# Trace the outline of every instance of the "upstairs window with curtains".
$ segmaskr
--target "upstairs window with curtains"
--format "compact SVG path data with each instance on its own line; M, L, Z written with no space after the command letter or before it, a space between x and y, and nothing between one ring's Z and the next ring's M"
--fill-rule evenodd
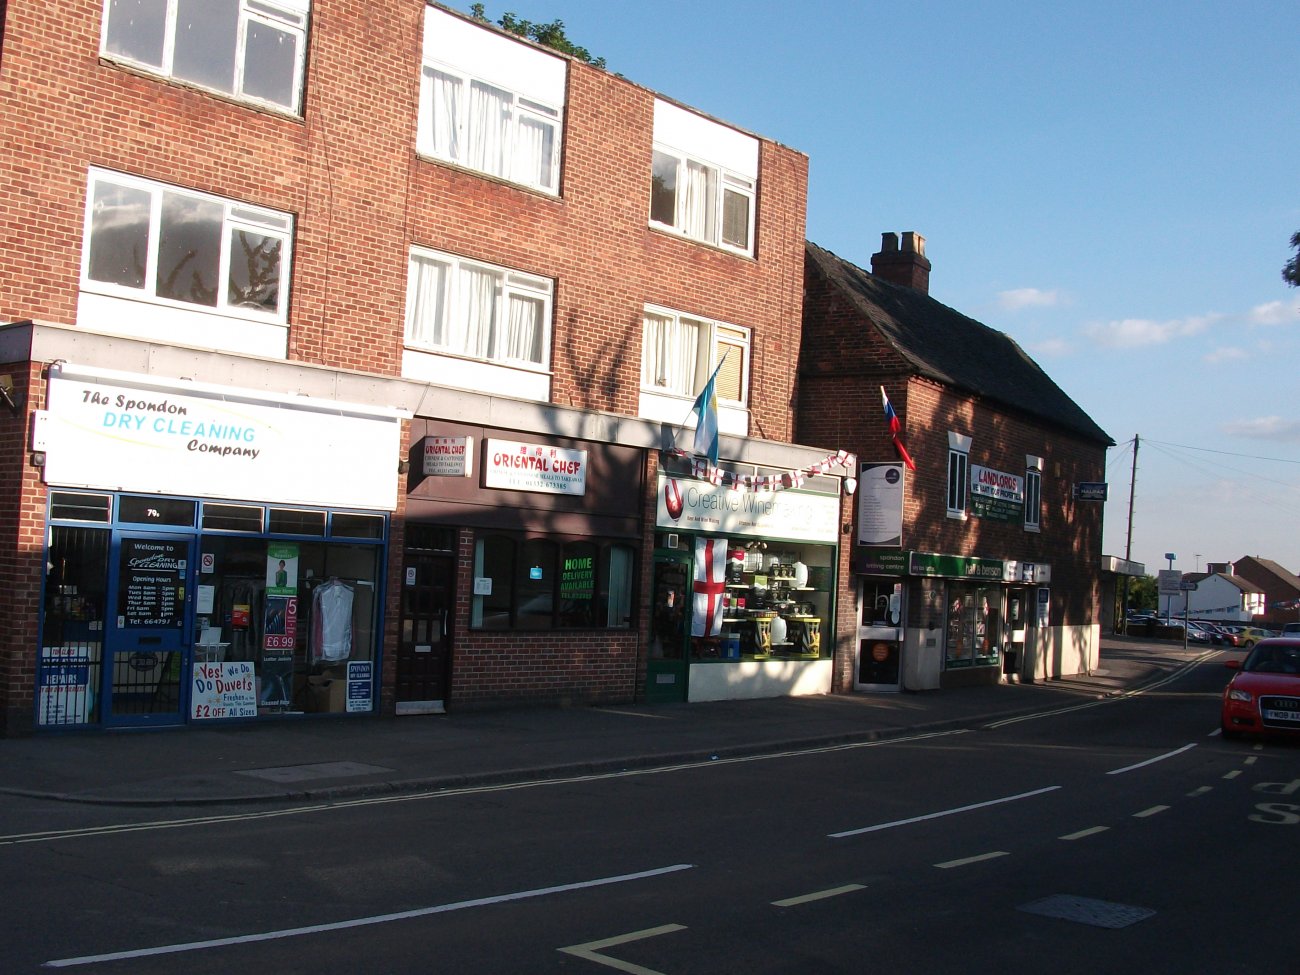
M410 255L405 338L408 347L497 363L546 368L549 362L551 308L553 283L548 279L432 251L416 248Z
M967 516L967 502L970 478L970 468L969 455L973 440L968 436L957 434L950 431L949 436L946 513L947 517L964 520Z
M566 61L432 7L426 7L417 148L423 154L553 195L558 193L562 122L565 99Z
M750 341L749 330L660 308L647 308L643 318L642 386L645 391L663 393L694 398L721 363L714 389L719 401L743 406L747 400Z
M269 106L295 115L300 114L310 0L106 0L101 48L105 56L160 75L244 100Z
M759 152L759 140L662 101L656 101L650 201L650 225L738 253L752 256Z

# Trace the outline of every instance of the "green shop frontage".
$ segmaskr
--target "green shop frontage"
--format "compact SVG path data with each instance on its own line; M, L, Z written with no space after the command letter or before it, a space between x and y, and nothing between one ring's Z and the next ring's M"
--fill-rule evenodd
M1051 566L1045 563L904 550L863 548L854 553L852 567L860 588L860 609L854 688L866 690L929 690L1033 679L1036 672L1036 632L1049 626Z
M657 486L656 541L652 567L650 641L647 662L646 700L653 702L700 701L822 694L831 692L836 580L840 518L840 479L832 477L808 477L801 488L761 492L741 491L684 476L660 473Z

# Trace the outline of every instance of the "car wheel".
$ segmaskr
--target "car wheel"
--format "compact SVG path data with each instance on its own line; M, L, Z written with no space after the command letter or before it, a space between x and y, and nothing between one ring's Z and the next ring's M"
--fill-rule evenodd
M1247 640L1243 645L1243 649L1249 650L1253 648L1256 642L1252 640Z

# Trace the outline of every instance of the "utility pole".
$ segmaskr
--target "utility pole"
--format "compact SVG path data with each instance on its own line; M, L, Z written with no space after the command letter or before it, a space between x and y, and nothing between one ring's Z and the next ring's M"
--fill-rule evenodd
M1133 444L1132 470L1131 474L1125 558L1126 563L1131 562L1131 554L1135 487L1137 463L1137 457L1139 446L1139 435L1135 434ZM1127 633L1128 594L1130 577L1127 571L1128 567L1126 564L1122 587L1121 624L1120 632Z

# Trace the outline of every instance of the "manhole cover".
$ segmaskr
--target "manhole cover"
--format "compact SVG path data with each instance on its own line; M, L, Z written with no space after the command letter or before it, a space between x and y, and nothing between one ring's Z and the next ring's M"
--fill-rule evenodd
M389 768L353 762L331 762L292 766L245 770L235 773L242 775L281 783L326 778L349 777L375 774L392 771Z
M1061 919L1106 928L1116 929L1125 927L1154 915L1154 910L1089 898L1069 895L1054 895L1017 907L1022 911L1033 914Z

